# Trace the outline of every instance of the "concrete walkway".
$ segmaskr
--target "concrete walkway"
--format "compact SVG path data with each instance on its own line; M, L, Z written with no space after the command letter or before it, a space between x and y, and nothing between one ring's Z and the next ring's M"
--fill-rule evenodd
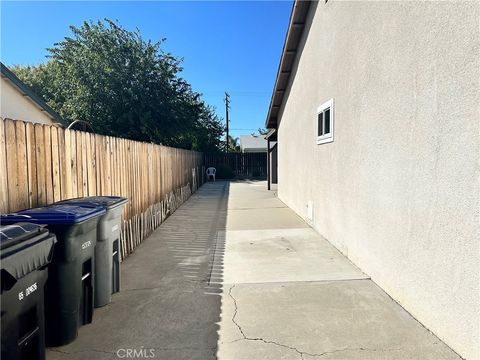
M49 350L47 359L108 359L131 358L178 359L341 359L460 359L457 355L413 318L317 233L266 189L265 182L218 182L206 184L181 207L122 264L122 291L114 296L112 304L96 310L93 323L80 329L78 339L70 345Z

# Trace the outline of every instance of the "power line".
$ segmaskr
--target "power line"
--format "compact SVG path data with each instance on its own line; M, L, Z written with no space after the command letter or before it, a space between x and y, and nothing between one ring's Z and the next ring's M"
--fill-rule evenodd
M270 95L273 93L270 91L230 91L230 94L232 94L236 96L240 96L259 95ZM206 91L204 92L199 92L200 94L205 95L218 95L223 97L225 92L221 91Z

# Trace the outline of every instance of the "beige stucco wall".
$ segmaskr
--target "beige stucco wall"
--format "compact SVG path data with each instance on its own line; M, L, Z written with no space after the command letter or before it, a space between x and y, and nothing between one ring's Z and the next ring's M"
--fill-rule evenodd
M9 81L2 77L1 78L0 95L1 99L0 114L2 118L7 118L51 125L53 122L51 118L34 104L28 97L24 97Z
M480 253L479 208L480 128L479 124L480 2L345 2L331 0L326 4L321 0L309 13L310 30L302 40L303 51L297 61L296 73L281 110L279 130L279 198L306 219L308 200L314 203L313 226L421 322L461 355L469 359L480 359ZM335 141L316 146L316 108L331 98L335 100Z

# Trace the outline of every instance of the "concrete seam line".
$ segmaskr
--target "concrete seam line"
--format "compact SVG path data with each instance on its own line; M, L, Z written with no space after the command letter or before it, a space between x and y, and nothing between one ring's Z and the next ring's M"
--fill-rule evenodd
M228 210L260 210L277 209L281 209L288 208L285 206L272 206L268 207L253 207L249 208L245 207L236 207L228 208Z
M266 340L263 338L251 338L246 336L242 328L238 323L236 319L238 312L238 306L236 298L232 294L232 290L235 288L236 284L232 285L229 290L229 295L233 301L235 309L234 314L232 318L232 322L236 325L244 339L237 339L231 342L237 342L242 340L253 341L261 341L267 344L271 344L290 349L296 351L300 356L302 360L304 359L303 355L306 355L314 357L320 357L334 353L348 351L369 351L374 352L378 351L380 352L399 351L403 348L381 349L375 349L359 347L357 348L345 348L328 351L320 353L307 353L309 352L299 350L295 347L283 344L270 340Z
M243 285L261 285L268 286L270 285L275 286L281 284L288 285L298 283L313 283L311 284L318 283L322 284L329 283L343 282L354 281L371 281L370 277L360 278L337 279L323 280L296 280L274 281L270 281L248 282L237 282L234 284ZM229 285L229 283L224 283L224 285Z

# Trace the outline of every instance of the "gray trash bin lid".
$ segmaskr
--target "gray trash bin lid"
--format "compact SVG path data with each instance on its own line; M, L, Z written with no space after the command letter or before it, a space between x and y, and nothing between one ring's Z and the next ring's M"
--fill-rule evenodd
M38 224L57 225L55 224L72 225L77 224L95 217L105 214L105 209L101 207L83 206L78 206L67 204L54 204L50 206L28 209L9 214L4 214L0 215L0 222L3 224L12 224L20 222L26 222Z
M3 250L14 245L32 238L37 237L40 239L48 236L48 229L43 226L31 223L15 223L17 224L5 225L0 226L0 249Z
M15 223L17 224L5 225L0 226L0 239L1 247L0 252L1 264L0 262L2 272L5 272L1 278L17 280L46 265L51 261L53 247L56 242L56 236L50 233L45 227L31 223ZM9 276L5 278L4 274L9 274ZM4 286L2 284L2 292Z
M106 209L106 210L110 210L119 206L126 204L129 200L127 198L118 196L92 196L90 197L83 197L64 200L56 203L57 204L67 204L81 206L89 206L102 207Z

